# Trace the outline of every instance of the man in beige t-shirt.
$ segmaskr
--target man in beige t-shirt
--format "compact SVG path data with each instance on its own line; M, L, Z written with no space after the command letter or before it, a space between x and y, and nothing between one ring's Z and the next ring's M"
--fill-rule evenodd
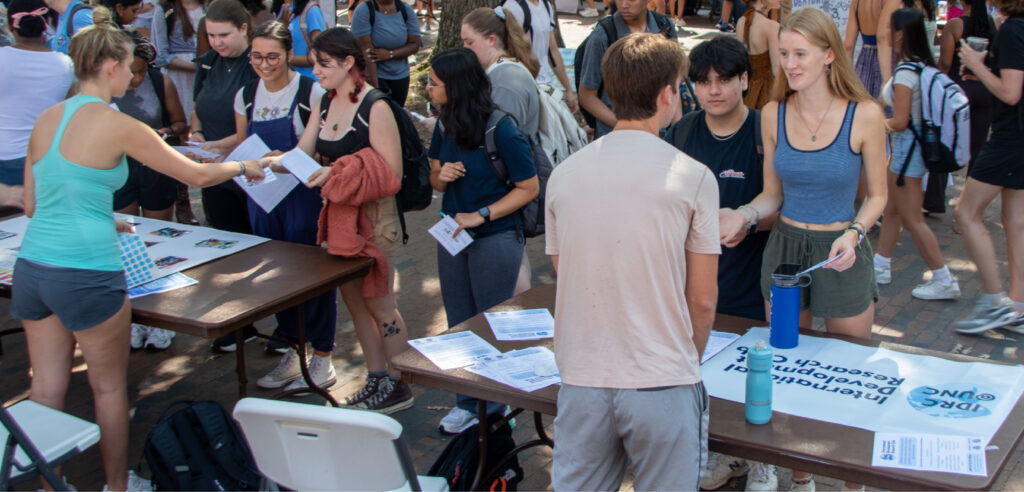
M618 121L613 131L569 157L553 172L547 188L546 248L558 272L555 324L555 355L563 383L559 392L552 483L556 490L614 490L619 487L628 462L633 463L635 489L642 490L696 490L706 432L701 419L709 403L700 378L699 361L712 325L717 297L717 262L719 253L717 181L708 169L656 136L679 107L678 85L687 69L687 60L679 45L654 34L633 34L611 45L602 63L603 78Z

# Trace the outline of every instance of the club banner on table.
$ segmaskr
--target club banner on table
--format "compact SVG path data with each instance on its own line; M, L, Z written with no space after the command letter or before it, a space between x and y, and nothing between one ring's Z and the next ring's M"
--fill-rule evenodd
M1024 367L978 362L958 362L927 356L910 354L831 339L801 335L798 347L791 349L774 349L773 380L773 410L802 417L847 425L873 431L984 436L987 443L1009 414L1024 390ZM712 396L742 403L745 397L746 353L759 340L769 340L768 328L752 328L749 332L702 366L704 382Z

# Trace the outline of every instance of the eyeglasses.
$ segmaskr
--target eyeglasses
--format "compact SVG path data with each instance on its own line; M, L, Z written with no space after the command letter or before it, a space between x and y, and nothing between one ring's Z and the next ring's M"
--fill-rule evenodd
M431 90L439 88L443 88L444 86L443 84L439 85L434 85L432 82L428 81L425 86L428 91Z
M249 57L252 64L258 65L266 61L268 65L275 66L279 64L283 57L280 53L272 53L265 55L266 56L256 53L250 53Z

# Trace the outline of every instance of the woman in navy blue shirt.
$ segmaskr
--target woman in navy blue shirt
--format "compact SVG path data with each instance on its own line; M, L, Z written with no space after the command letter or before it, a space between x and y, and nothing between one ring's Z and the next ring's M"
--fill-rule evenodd
M438 271L443 301L449 326L453 326L511 297L516 283L525 243L518 210L538 195L539 186L529 144L510 117L502 120L495 130L495 142L498 153L508 170L508 184L498 178L492 169L484 149L484 135L489 117L496 107L492 101L490 83L475 54L465 47L444 51L432 60L428 88L430 101L441 109L428 154L431 165L430 183L437 191L443 192L442 213L453 218L459 225L458 231L467 230L475 240L455 256L438 246ZM476 411L476 401L462 397L457 405L468 412Z

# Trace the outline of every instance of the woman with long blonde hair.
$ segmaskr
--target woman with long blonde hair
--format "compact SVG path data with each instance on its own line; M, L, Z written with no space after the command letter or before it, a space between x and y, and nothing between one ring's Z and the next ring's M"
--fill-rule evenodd
M772 274L778 265L788 263L808 267L828 258L836 261L811 273L813 283L803 291L799 326L810 329L814 316L824 318L827 332L863 338L870 336L878 290L875 282L871 246L864 238L870 224L875 224L886 204L885 126L883 113L862 86L832 19L819 9L807 8L792 13L781 25L779 42L780 76L776 78L772 100L762 110L764 153L764 190L752 201L735 209L723 209L720 215L720 234L726 247L735 245L744 237L746 226L774 213L780 213L765 250L762 265L762 292L768 300ZM862 169L866 173L867 191L859 210L855 210L855 198ZM813 486L809 474L794 473L794 489L806 490Z

